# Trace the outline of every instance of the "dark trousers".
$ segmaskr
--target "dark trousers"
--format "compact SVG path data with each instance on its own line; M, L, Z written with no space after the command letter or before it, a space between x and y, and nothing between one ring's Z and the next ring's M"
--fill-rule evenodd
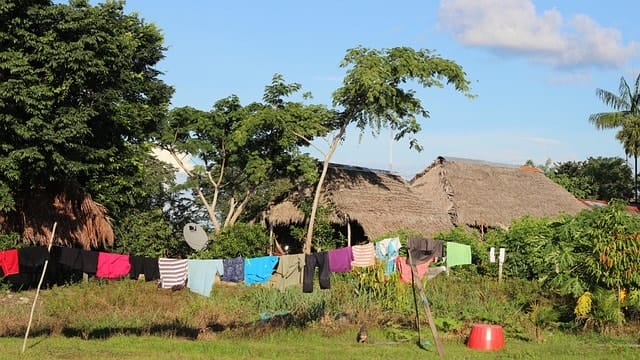
M308 293L313 292L313 284L316 267L318 268L318 273L320 288L323 289L330 289L330 273L328 256L328 252L322 252L318 253L313 253L305 256L305 264L303 274L303 292Z

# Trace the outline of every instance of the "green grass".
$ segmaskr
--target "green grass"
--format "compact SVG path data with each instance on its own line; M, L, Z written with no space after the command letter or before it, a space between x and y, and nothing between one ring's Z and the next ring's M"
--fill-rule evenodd
M155 284L128 280L116 281L92 281L41 291L25 353L20 353L35 291L0 293L0 359L104 359L291 359L412 359L439 358L435 345L420 349L414 321L415 311L409 288L396 284L392 293L373 287L361 287L359 295L354 294L353 278L336 276L332 281L332 289L305 294L295 287L284 292L257 286L215 286L210 299L186 290L174 291L156 288ZM530 303L546 296L535 283L508 281L498 284L492 279L478 277L466 278L453 276L430 280L426 289L447 359L565 359L640 358L637 322L632 322L606 336L568 322L550 324L537 342L528 312ZM496 353L468 349L464 344L473 323L502 324L506 338L506 347ZM360 324L368 324L370 343L356 344L355 337ZM433 342L424 314L420 308L423 339ZM265 313L282 315L267 321L263 319Z
M75 337L70 338L58 336L29 338L25 353L21 354L23 338L11 337L0 338L0 358L5 359L159 359L392 359L426 359L439 358L435 345L422 350L412 341L397 343L384 339L380 329L371 330L372 343L359 344L355 343L356 328L336 334L328 334L314 329L302 330L282 330L247 337L227 334L194 340L153 336L115 336L100 340L85 340ZM480 351L467 348L462 341L444 341L445 358L450 359L603 359L607 358L628 359L640 358L640 350L626 339L608 339L560 334L548 335L548 341L544 344L508 339L504 349L497 351Z

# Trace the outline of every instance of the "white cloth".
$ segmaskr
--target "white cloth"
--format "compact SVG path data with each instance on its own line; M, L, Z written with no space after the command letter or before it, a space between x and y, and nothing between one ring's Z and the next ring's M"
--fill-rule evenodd
M181 259L159 258L158 261L158 265L161 282L161 288L170 288L177 285L185 285L188 277L188 259Z

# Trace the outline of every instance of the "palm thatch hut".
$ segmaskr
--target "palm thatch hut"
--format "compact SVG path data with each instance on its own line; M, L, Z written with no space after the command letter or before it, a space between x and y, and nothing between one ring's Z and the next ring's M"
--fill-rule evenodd
M114 242L114 233L106 208L93 200L89 194L77 191L66 191L55 194L43 193L33 194L18 202L16 211L0 215L0 233L16 232L20 234L23 242L35 245L48 245L53 225L57 221L54 245L82 248L86 250L103 248L107 246L112 246Z
M513 220L526 215L541 217L547 216L552 217L564 213L574 215L580 211L589 207L563 188L545 176L541 171L534 167L507 165L464 159L438 157L430 166L410 180L412 190L420 194L421 198L430 200L445 209L452 225L464 225L481 229L502 227L506 229Z
M374 238L399 229L413 230L425 234L431 234L451 228L451 224L446 213L435 206L432 200L420 197L400 175L386 171L336 164L330 164L321 199L322 204L329 205L332 210L330 220L334 225L339 227L349 240L361 241ZM313 189L308 188L290 194L284 199L267 208L261 215L261 220L271 227L287 227L294 224L303 225L306 221L304 213L299 209L302 202L313 198Z

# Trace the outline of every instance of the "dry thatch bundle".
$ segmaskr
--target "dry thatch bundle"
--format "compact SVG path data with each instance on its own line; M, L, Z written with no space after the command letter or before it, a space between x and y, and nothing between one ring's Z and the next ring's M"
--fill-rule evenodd
M6 232L11 231L21 233L23 242L38 245L47 245L49 240L54 222L58 223L54 244L87 249L85 250L103 248L114 243L114 235L112 226L107 214L107 209L93 200L89 194L80 192L69 191L59 193L55 195L44 193L34 194L19 202L19 208L14 212L6 214L0 214L0 230Z
M429 199L446 208L452 224L459 225L490 227L507 227L513 220L526 215L541 217L546 216L552 217L564 213L573 215L588 207L559 185L548 178L537 169L532 167L503 165L471 160L439 157L434 163L411 180L411 186L422 198Z

